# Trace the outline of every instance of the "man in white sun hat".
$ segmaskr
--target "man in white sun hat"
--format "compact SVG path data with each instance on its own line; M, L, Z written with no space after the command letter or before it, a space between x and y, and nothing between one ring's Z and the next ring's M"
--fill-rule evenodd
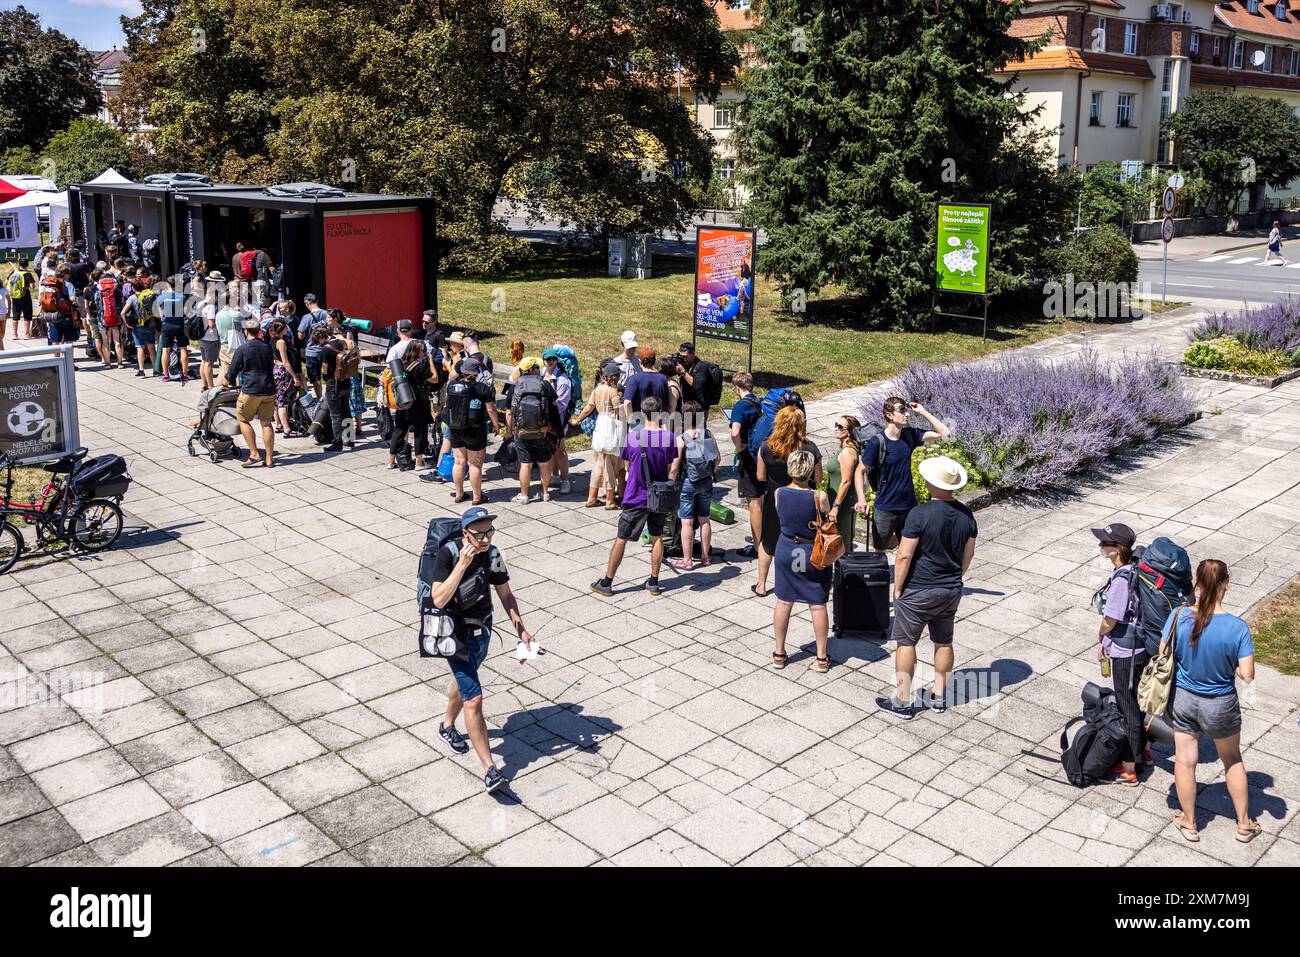
M923 459L918 468L929 489L930 500L912 510L907 517L895 561L894 607L891 637L896 643L896 695L875 699L879 710L904 720L910 720L918 709L911 699L911 685L916 665L916 646L926 626L935 647L934 662L935 679L931 691L918 693L919 705L941 714L949 702L947 683L955 661L952 646L955 616L962 596L963 576L973 561L978 526L970 508L954 499L954 493L966 485L968 477L964 466L945 455Z

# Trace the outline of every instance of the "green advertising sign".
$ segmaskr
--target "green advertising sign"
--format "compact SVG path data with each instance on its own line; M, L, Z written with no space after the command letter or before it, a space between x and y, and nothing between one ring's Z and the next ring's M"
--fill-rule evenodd
M976 295L987 295L986 275L989 243L990 205L968 205L940 204L938 210L936 265L936 287L941 290Z

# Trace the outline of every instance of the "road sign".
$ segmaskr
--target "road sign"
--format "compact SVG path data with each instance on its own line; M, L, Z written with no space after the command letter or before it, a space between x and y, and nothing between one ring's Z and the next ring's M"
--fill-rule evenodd
M1161 237L1164 243L1170 243L1174 237L1175 231L1174 221L1172 217L1167 215L1162 223L1161 230Z
M1182 188L1185 182L1184 176L1180 173L1175 173L1168 176L1167 185L1175 190Z
M1164 190L1162 200L1162 205L1166 216L1171 216L1175 208L1176 202L1176 195L1175 188L1171 185Z

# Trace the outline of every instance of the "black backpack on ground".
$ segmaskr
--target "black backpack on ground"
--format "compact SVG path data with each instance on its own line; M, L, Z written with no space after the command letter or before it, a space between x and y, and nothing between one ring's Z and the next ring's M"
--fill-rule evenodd
M1106 780L1115 764L1121 759L1127 739L1127 726L1110 690L1104 688L1096 703L1084 703L1083 716L1072 719L1065 727L1060 736L1061 760L1070 784L1080 788ZM1070 728L1080 721L1084 725L1075 735L1073 741L1068 740Z
M398 471L409 471L414 470L415 466L413 455L413 448L410 442L404 442L395 454L396 463Z
M696 365L693 375L695 392L700 396L701 403L707 407L715 406L720 403L723 389L723 374L721 368L715 364L700 359Z
M1139 615L1136 626L1149 654L1153 656L1157 653L1164 626L1170 614L1176 609L1188 604L1194 590L1189 556L1186 550L1166 537L1158 537L1148 546L1135 552Z
M516 432L545 432L550 425L543 379L535 375L523 375L516 383L512 397L512 421Z

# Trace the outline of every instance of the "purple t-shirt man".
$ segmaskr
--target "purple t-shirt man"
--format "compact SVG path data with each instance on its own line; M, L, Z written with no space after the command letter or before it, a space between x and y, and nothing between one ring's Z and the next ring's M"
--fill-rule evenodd
M620 454L621 458L628 463L627 478L622 504L626 508L646 508L648 500L648 492L641 469L641 456L645 453L650 479L655 480L668 480L671 465L677 457L677 435L669 430L647 428L629 434Z

